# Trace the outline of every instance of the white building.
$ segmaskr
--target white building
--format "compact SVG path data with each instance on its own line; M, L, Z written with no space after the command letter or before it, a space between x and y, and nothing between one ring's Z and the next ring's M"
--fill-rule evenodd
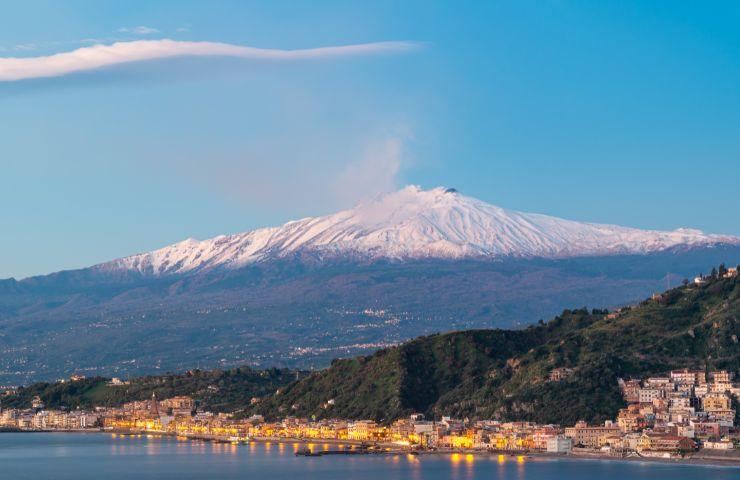
M561 435L556 435L558 436L553 436L547 439L547 452L554 453L570 453L572 446L572 439Z
M703 442L703 448L709 449L722 450L732 450L734 447L733 442L727 439L724 439L716 441L707 441Z

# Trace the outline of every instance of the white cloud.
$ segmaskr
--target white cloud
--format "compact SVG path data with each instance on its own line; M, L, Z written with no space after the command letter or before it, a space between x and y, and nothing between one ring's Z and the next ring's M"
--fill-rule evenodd
M160 32L155 28L144 26L137 26L135 27L122 27L117 31L124 33L131 33L139 35L146 35Z
M420 44L413 42L383 42L293 50L267 49L213 42L191 42L164 39L160 40L144 40L125 42L118 42L111 45L98 45L81 48L68 52L45 56L20 58L14 57L0 57L0 81L16 81L35 78L54 77L116 65L140 61L189 56L221 56L248 59L289 61L293 60L403 52L418 48Z

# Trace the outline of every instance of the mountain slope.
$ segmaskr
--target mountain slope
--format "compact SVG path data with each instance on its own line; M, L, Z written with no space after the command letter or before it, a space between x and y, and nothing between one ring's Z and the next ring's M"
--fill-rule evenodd
M388 421L418 411L432 416L449 415L476 418L526 419L542 422L573 423L580 419L595 421L612 418L622 403L617 384L619 376L660 374L675 368L718 368L740 371L740 280L736 279L719 279L699 287L693 285L668 291L659 300L648 300L614 318L601 311L569 310L546 324L521 330L475 330L423 337L394 348L381 350L371 356L334 361L329 369L312 374L264 400L256 410L269 416L291 414L322 417L372 418ZM574 368L574 376L561 382L547 382L548 372L557 367ZM334 398L332 407L325 403Z
M88 268L23 279L0 280L0 384L21 384L83 372L90 376L125 376L184 370L196 365L211 369L235 366L312 368L325 366L334 357L366 353L422 335L459 329L522 327L576 304L602 308L626 304L707 270L707 265L740 263L740 245L735 237L707 235L692 231L656 232L575 222L500 209L444 188L426 191L411 186L347 211L325 217L305 219L280 227L199 242L194 241Z
M378 196L374 200L351 209L323 217L313 217L287 223L280 227L259 229L250 232L202 241L191 239L152 252L119 259L96 267L104 271L131 270L147 275L179 274L217 268L238 268L252 263L294 256L308 256L321 259L345 258L364 260L440 258L445 259L514 257L559 258L659 252L676 246L691 247L721 244L740 244L739 237L705 234L697 230L686 229L664 232L571 221L543 215L523 213L504 209L460 194L453 189L437 188L425 191L413 185L396 192Z

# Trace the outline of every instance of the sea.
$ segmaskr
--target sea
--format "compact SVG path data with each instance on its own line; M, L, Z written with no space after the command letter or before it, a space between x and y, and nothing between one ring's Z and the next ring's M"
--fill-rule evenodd
M155 436L124 436L101 433L0 433L0 479L25 480L53 479L57 480L186 479L270 479L309 480L313 479L342 480L446 479L569 480L720 480L740 478L740 468L611 460L582 460L490 455L439 454L429 455L336 455L315 457L295 456L301 445L290 443L268 443L224 444ZM312 449L337 449L334 445L316 443Z

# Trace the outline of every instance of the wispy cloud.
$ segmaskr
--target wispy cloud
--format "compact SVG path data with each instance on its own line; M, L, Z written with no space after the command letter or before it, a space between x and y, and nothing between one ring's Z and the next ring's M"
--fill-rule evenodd
M156 28L145 26L137 26L135 27L122 27L118 29L119 32L124 33L130 33L140 35L147 35L157 33L160 31Z
M26 43L24 44L18 44L13 47L13 50L20 51L32 51L37 49L38 45L34 43Z
M355 56L373 54L404 52L418 48L420 44L413 42L382 42L292 50L267 49L213 42L192 42L164 39L160 40L144 40L115 43L111 45L98 45L81 48L68 52L45 56L19 58L15 57L0 57L0 81L16 81L36 78L55 77L127 63L176 57L193 56L205 57L220 56L248 59L288 61L292 60Z

